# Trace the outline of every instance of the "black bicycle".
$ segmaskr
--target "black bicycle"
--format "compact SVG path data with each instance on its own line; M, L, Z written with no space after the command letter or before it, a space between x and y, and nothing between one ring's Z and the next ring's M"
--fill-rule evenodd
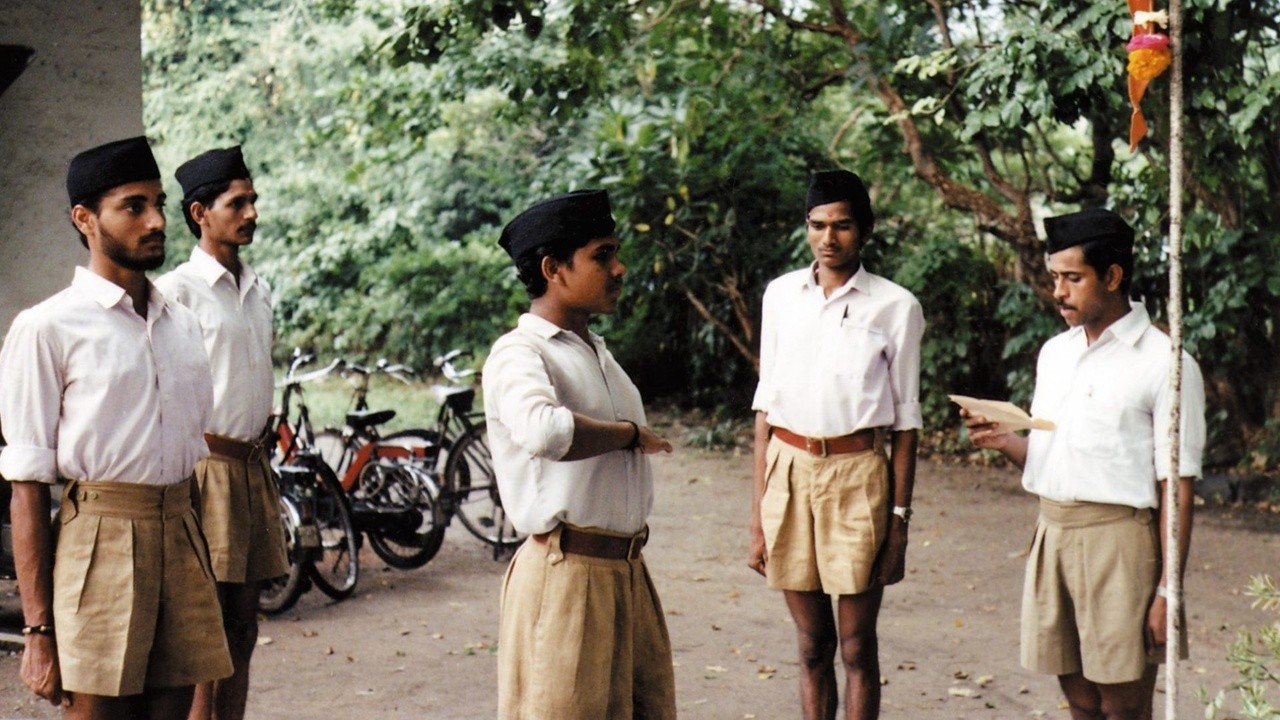
M287 598L290 592L299 595L306 589L299 576L303 567L316 586L337 601L353 595L359 576L359 536L346 495L333 471L324 461L315 447L315 438L303 391L303 384L328 375L339 367L339 360L322 369L299 376L298 370L314 360L314 355L295 350L287 375L278 385L282 390L282 401L274 423L278 441L273 445L273 464L280 482L282 498L282 518L286 524L286 535L293 543L290 574L279 583L273 583L264 593L269 604L288 606L278 595ZM318 548L312 548L306 521L308 515L312 517L318 538ZM296 403L297 414L291 418L292 409ZM295 586L288 587L291 577Z

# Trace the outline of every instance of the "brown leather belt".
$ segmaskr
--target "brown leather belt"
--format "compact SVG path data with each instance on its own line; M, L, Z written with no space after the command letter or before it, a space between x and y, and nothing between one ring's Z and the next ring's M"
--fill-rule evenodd
M647 542L649 534L647 526L641 533L631 537L622 537L590 533L572 529L566 525L561 525L560 546L562 552L606 559L634 559L640 556L641 550ZM530 536L536 541L543 544L548 543L551 533L542 533Z
M260 458L265 449L263 440L252 442L241 441L218 435L206 433L204 437L211 453L245 462L253 461Z
M874 448L876 443L876 429L864 429L844 436L825 438L813 438L799 435L785 428L775 426L772 430L774 436L785 443L814 455L824 457L830 455L862 452Z

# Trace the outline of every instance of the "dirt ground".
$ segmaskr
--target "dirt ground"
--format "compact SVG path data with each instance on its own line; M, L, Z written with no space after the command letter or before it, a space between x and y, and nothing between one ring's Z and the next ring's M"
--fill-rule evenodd
M263 623L249 704L251 718L409 718L435 720L494 717L496 707L495 654L499 588L505 566L455 522L437 559L412 573L388 570L368 551L364 557L356 597L336 605L317 591L308 592L291 612ZM883 718L1067 718L1054 678L1031 674L1018 666L1018 611L1024 556L1035 515L1035 500L1023 492L1013 471L924 461L919 470L906 581L887 591L880 623L880 654L885 681ZM750 501L750 464L748 455L681 448L675 455L656 458L657 500L651 521L653 540L645 551L665 606L673 643L680 717L692 720L772 719L798 717L794 631L781 597L745 566L746 522ZM1204 717L1195 690L1225 688L1234 678L1223 649L1240 628L1256 628L1273 618L1253 609L1241 591L1251 573L1280 572L1280 515L1247 508L1214 507L1199 512L1187 586L1192 659L1180 665L1180 718ZM18 680L18 655L0 655L0 718L57 718L51 707L35 702ZM3 588L3 605L11 610L18 605L11 583Z

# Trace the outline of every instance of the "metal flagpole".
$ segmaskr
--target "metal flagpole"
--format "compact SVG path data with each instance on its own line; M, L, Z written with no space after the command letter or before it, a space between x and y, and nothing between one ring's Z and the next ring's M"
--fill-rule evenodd
M1182 589L1179 544L1180 528L1179 515L1182 354L1182 299L1183 156L1182 0L1169 0L1169 32L1171 52L1169 174L1170 181L1169 278L1170 284L1168 306L1171 343L1173 354L1169 381L1172 395L1170 406L1170 455L1169 476L1165 484L1166 529L1164 541L1164 563L1168 594L1166 627L1167 631L1165 674L1165 720L1177 720L1179 650L1183 630L1181 621Z

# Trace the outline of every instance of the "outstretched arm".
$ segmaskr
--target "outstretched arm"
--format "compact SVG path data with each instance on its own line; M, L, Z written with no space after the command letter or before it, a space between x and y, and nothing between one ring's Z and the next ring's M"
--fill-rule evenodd
M600 421L578 413L573 413L573 439L566 454L559 459L566 461L580 460L627 448L632 442L636 442L635 451L644 454L663 452L671 453L673 449L670 442L657 434L651 428L626 421Z
M959 412L969 432L970 441L978 448L997 450L1011 460L1020 469L1025 466L1029 441L1026 436L1021 436L1009 430L981 415L974 415L963 409Z

